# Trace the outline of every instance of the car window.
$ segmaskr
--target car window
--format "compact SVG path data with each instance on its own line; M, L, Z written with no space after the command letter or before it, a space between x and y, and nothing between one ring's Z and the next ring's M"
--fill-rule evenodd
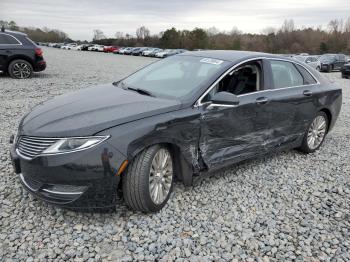
M296 64L296 66L301 73L304 79L304 82L302 82L306 85L311 84L315 84L318 82L315 79L303 66Z
M238 96L255 92L262 89L262 66L260 61L254 61L245 64L237 68L232 72L228 74L212 88L210 92L202 99L202 103L210 101L211 99L216 93L226 91L224 92L229 92Z
M0 44L5 45L16 45L21 43L14 37L6 34L0 34Z
M272 60L271 61L270 60L272 72L273 80L275 88L281 88L297 86L303 85L304 81L304 80L301 74L296 68L293 63L284 61Z
M196 91L198 87L207 82L215 75L230 63L222 60L208 58L187 56L174 56L157 62L150 65L125 78L122 82L126 87L139 88L150 92L157 96L172 97L182 97Z

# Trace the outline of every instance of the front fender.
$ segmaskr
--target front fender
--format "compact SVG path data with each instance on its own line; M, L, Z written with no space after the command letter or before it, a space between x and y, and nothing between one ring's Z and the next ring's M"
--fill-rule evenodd
M201 116L197 108L188 108L154 116L127 123L102 131L97 135L110 135L109 143L110 143L123 154L126 155L129 161L133 159L139 152L152 145L162 143L172 144L179 148L181 153L187 162L193 166L194 171L201 169L198 159L198 144L200 128L199 117Z

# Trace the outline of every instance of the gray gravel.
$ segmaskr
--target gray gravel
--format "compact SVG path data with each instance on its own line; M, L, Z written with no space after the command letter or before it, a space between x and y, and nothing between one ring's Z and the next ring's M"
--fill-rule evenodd
M340 79L340 73L327 74L343 87L343 108L335 128L328 136L324 146L316 153L307 156L293 151L246 162L208 178L188 190L178 184L167 206L160 213L148 215L130 212L123 206L113 213L78 213L54 207L33 198L23 190L10 164L8 138L16 129L21 117L37 103L69 91L115 80L154 60L149 58L121 56L109 54L58 50L44 48L48 69L29 80L15 80L0 75L0 260L29 261L75 261L118 260L125 261L140 260L187 261L285 261L289 260L308 261L350 261L350 80Z

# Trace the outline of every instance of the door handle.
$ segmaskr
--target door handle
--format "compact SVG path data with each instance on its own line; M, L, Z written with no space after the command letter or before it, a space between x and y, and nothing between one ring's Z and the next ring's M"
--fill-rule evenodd
M304 96L311 96L312 94L313 93L309 90L305 90L303 93Z
M269 101L267 97L260 97L256 99L256 104L261 105L268 103L268 101Z

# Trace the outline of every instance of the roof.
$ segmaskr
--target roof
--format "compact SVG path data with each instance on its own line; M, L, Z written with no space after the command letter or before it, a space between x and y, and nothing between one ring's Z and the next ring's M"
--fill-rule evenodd
M205 51L191 51L183 53L182 55L187 55L217 59L224 60L232 62L258 57L260 57L281 58L281 56L266 53L249 51L244 51L224 50L209 50Z
M0 31L0 33L4 33L17 36L27 36L27 34L21 32L8 30L4 30L6 31Z

